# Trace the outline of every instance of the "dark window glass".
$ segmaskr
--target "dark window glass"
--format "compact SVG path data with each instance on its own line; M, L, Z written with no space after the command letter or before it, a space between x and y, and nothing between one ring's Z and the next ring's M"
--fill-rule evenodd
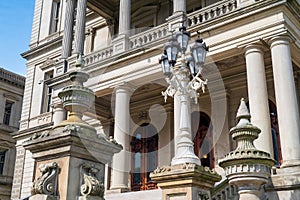
M13 104L14 103L10 101L6 101L5 106L4 117L3 122L4 124L9 125L10 121L11 115Z

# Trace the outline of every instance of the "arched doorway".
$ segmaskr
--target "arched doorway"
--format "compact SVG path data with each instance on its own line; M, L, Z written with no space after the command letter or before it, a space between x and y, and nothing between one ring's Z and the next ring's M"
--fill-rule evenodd
M282 164L282 160L281 147L280 141L279 126L277 116L277 111L276 106L270 99L269 101L269 105L270 117L272 133L272 138L274 153L274 158L276 162L276 166L278 166Z
M157 185L151 181L150 174L152 172L157 168L158 158L157 149L158 151L158 134L156 129L153 125L144 123L140 126L135 132L131 140L132 163L131 164L131 190L134 191L147 190L156 189Z
M203 112L198 112L196 111L192 113L191 120L192 136L193 134L194 150L195 154L200 158L201 164L202 166L206 166L212 168L214 168L214 150L212 146L213 144L212 130L210 126L210 121L211 121L208 115Z

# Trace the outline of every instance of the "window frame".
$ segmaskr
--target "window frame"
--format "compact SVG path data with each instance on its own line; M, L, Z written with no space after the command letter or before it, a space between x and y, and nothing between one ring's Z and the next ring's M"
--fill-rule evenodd
M4 110L3 119L3 124L10 126L12 123L12 113L15 102L9 99L6 99L5 102ZM10 106L10 107L9 114L6 109L7 109L7 104L11 105Z
M52 2L51 13L50 24L49 31L49 35L53 34L54 33L58 32L59 28L60 19L62 6L61 0L53 0Z

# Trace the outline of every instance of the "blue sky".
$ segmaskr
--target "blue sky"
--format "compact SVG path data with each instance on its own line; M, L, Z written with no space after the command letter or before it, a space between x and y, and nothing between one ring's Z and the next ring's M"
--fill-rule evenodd
M33 16L34 6L34 0L0 0L0 63L0 67L14 72L25 76L26 72L26 60L21 57L20 54L28 50L29 48L31 29Z

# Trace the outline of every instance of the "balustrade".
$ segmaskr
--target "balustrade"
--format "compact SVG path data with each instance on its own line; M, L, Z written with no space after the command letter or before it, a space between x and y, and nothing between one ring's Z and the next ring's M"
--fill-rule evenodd
M213 4L209 6L189 14L188 15L188 27L192 27L203 23L210 20L215 19L219 17L234 11L237 7L237 1L235 0L224 0L217 3Z

